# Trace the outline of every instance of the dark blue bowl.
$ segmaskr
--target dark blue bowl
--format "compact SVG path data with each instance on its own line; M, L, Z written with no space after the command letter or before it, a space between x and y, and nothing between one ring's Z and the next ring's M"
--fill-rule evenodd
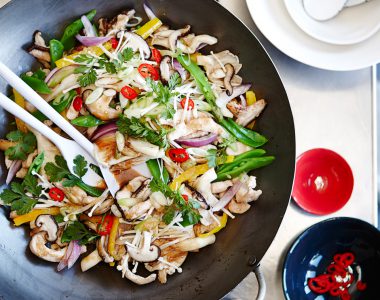
M333 256L338 253L351 252L355 254L355 263L361 267L362 271L362 281L367 284L367 289L361 292L356 290L354 285L349 289L352 299L358 299L373 300L380 299L380 285L379 281L380 273L380 232L370 224L358 219L342 217L329 219L316 224L304 231L295 241L288 251L283 268L283 288L286 299L293 300L315 300L340 299L326 294L320 295L315 293L310 290L307 284L308 279L316 276L325 272L327 267L333 259Z

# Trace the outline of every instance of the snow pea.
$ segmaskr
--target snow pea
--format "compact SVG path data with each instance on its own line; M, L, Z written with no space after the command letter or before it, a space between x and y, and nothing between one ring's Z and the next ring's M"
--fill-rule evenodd
M78 19L72 23L65 28L63 35L60 41L63 45L64 46L64 50L69 50L75 46L75 35L78 34L80 30L84 28L84 26L81 20L82 19ZM90 10L86 15L86 16L91 22L94 17L96 13L96 10Z
M29 76L25 74L22 74L20 77L23 81L29 85L32 89L40 93L45 94L50 94L51 92L51 90L44 81L38 78L33 76Z
M60 113L66 109L71 103L71 102L77 94L75 90L72 90L65 94L61 94L56 98L52 101L51 105L56 111Z
M38 173L44 161L44 152L41 152L33 161L28 170L28 174L31 174L34 170L34 172Z
M49 43L50 49L51 63L51 67L54 68L55 66L55 62L61 58L62 58L64 50L64 48L63 44L59 41L55 39L51 39Z
M81 116L71 121L72 124L77 126L84 127L92 127L100 125L105 123L106 122L102 121L91 115L86 115L88 116Z
M246 160L250 158L263 156L266 152L265 150L261 149L253 149L237 156L235 158L232 163L226 163L222 165L218 168L218 172L222 173L232 169L238 165L244 160Z
M265 156L263 157L254 157L241 161L233 169L225 171L226 172L217 172L217 179L214 181L221 181L234 178L239 176L241 174L250 172L251 170L266 166L273 162L275 158L274 156Z
M163 170L162 171L162 177L161 175L160 166L159 168L158 160L156 159L151 159L146 162L149 169L154 179L162 181L166 184L169 182L169 174L167 170L164 166L162 166Z

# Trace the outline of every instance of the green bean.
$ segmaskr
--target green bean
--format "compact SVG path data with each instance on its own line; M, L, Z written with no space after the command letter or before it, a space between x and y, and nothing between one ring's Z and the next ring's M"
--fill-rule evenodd
M106 122L102 121L91 115L86 115L88 116L81 116L71 121L72 124L77 126L84 127L92 127L100 125L105 123Z
M51 92L51 90L44 81L36 77L25 75L27 74L22 74L20 77L23 81L29 85L32 89L40 93L45 94L50 94Z
M51 105L56 111L60 113L66 109L71 103L71 102L77 94L75 90L72 90L65 94L61 94L56 98L52 101Z
M90 195L94 197L100 197L104 191L101 189L87 185L87 184L80 180L79 179L76 183L76 185L86 192Z
M79 33L80 30L84 27L82 22L81 19L78 19L72 23L65 28L63 35L60 41L63 45L64 46L64 50L69 50L74 47L75 43L75 35ZM89 20L92 21L96 13L96 10L90 10L86 15Z
M255 157L244 160L236 167L231 170L224 172L220 172L222 173L217 172L217 179L214 181L221 181L234 178L237 177L241 174L250 172L251 170L266 166L273 162L275 158L274 156L266 156L264 157Z
M54 68L55 66L55 62L61 58L62 58L64 50L64 48L63 44L59 41L55 39L51 39L49 43L50 49L51 63L51 67Z
M151 159L146 162L149 169L152 175L155 180L163 181L166 185L169 181L169 174L167 170L164 166L162 166L163 170L162 173L162 177L159 165L157 159Z
M263 149L253 149L237 156L235 158L232 163L226 163L220 166L217 171L220 172L220 173L226 171L224 170L229 170L240 164L242 161L248 159L248 158L264 156L263 155L267 152Z

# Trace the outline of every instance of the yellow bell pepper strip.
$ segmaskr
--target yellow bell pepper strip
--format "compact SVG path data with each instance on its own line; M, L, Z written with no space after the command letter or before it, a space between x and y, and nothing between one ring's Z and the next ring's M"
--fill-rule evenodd
M102 49L100 47L96 46L90 46L92 47L87 47L82 50L82 51L71 54L63 57L55 62L57 68L62 68L66 66L74 64L73 60L78 56L81 54L85 54L89 53L94 55L96 56L100 56L104 53ZM112 47L111 43L107 42L103 45L106 50L110 50Z
M218 232L226 226L228 218L227 214L223 213L223 214L220 220L220 225L208 232L203 234L199 234L196 236L203 238L207 237Z
M160 27L162 26L162 24L161 20L157 18L153 18L153 19L144 24L143 26L138 29L137 29L135 33L139 35L144 39L146 39L155 31Z
M112 218L114 218L112 226L109 237L108 244L108 253L115 258L115 252L114 254L115 248L116 240L118 232L119 220L119 218L115 216Z
M248 106L251 105L253 105L256 101L256 96L254 92L252 91L247 91L246 94L246 101Z
M202 56L202 54L198 52L196 52L190 55L190 57L191 61L195 63L197 63L197 58L200 56Z
M207 163L205 164L199 165L192 167L188 169L178 176L171 182L169 186L172 190L176 190L180 187L183 182L191 180L205 173L209 168L208 164Z
M17 104L24 109L25 109L25 100L14 88L13 91L15 102ZM21 120L17 118L15 118L17 129L25 133L29 131L28 130L26 124Z
M60 214L60 208L58 207L49 207L51 208L39 209L35 209L28 213L17 217L13 219L14 224L15 226L19 226L25 223L33 221L40 215L44 214L51 215L56 215Z
M229 154L226 158L226 159L224 163L232 163L234 161L235 157L236 156L230 155Z

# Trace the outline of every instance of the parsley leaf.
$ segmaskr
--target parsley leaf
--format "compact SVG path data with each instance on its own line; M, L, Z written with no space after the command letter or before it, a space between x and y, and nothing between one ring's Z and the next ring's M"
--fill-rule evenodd
M170 189L170 187L160 180L153 179L150 183L150 189L154 192L159 191L163 193L166 197L173 200L172 205L166 208L166 211L163 217L163 221L168 224L173 220L176 210L182 214L183 220L181 224L184 226L195 224L199 222L201 217L192 202L186 202L182 196L178 191L174 191Z
M208 166L211 168L216 167L217 165L217 150L215 149L210 149L207 151L207 155L206 158L208 162Z
M90 243L99 237L99 235L88 230L85 226L85 225L78 221L74 221L67 226L64 231L61 238L61 242L64 243L76 240L78 241L80 245L84 245Z
M118 54L118 58L121 63L126 62L132 59L134 52L133 54L133 49L129 47L126 48L122 50L124 51L122 51Z
M78 63L90 64L94 64L97 60L97 58L93 56L86 54L80 54L74 58L74 61Z
M16 211L20 215L30 212L37 203L42 191L42 187L38 185L37 178L30 174L27 174L24 179L22 183L16 182L12 182L9 189L4 189L0 195L0 199L3 200L4 204L10 205L12 210ZM33 196L28 196L31 194Z
M86 174L88 169L87 166L87 162L83 156L81 155L77 155L74 160L74 165L75 163L74 170L75 174L79 176L81 178Z
M82 87L84 87L95 83L97 79L97 75L96 71L92 68L90 68L87 72L82 75L78 77L78 84Z
M90 186L85 183L78 177L71 173L64 158L58 155L55 158L55 164L50 162L45 165L45 172L49 177L50 181L55 182L61 181L65 179L61 184L65 187L70 187L77 186L79 187L90 195L95 197L99 197L103 192L102 190L95 187ZM87 172L88 168L86 168L87 162L78 155L74 161L74 170L75 174L79 176L83 176Z
M117 122L118 129L121 133L125 133L132 137L138 138L142 138L153 144L165 149L168 147L168 143L166 135L167 135L168 131L162 127L158 130L152 129L148 124L143 122L139 119L133 116L130 120L128 117L122 115Z
M228 138L224 139L223 140L222 142L218 144L218 149L208 149L206 159L208 160L208 164L210 168L215 167L219 164L223 164L226 161L227 157L226 149L236 142L236 140L231 134Z
M9 148L5 151L5 155L9 156L9 159L14 160L26 160L29 154L33 152L36 148L37 144L37 142L36 138L33 133L29 132L28 133L24 133L18 130L10 132L6 135L7 139L13 142L17 142L17 144L16 145Z
M172 90L181 83L181 78L180 76L177 72L175 73L171 76L169 80L168 85L169 90Z

